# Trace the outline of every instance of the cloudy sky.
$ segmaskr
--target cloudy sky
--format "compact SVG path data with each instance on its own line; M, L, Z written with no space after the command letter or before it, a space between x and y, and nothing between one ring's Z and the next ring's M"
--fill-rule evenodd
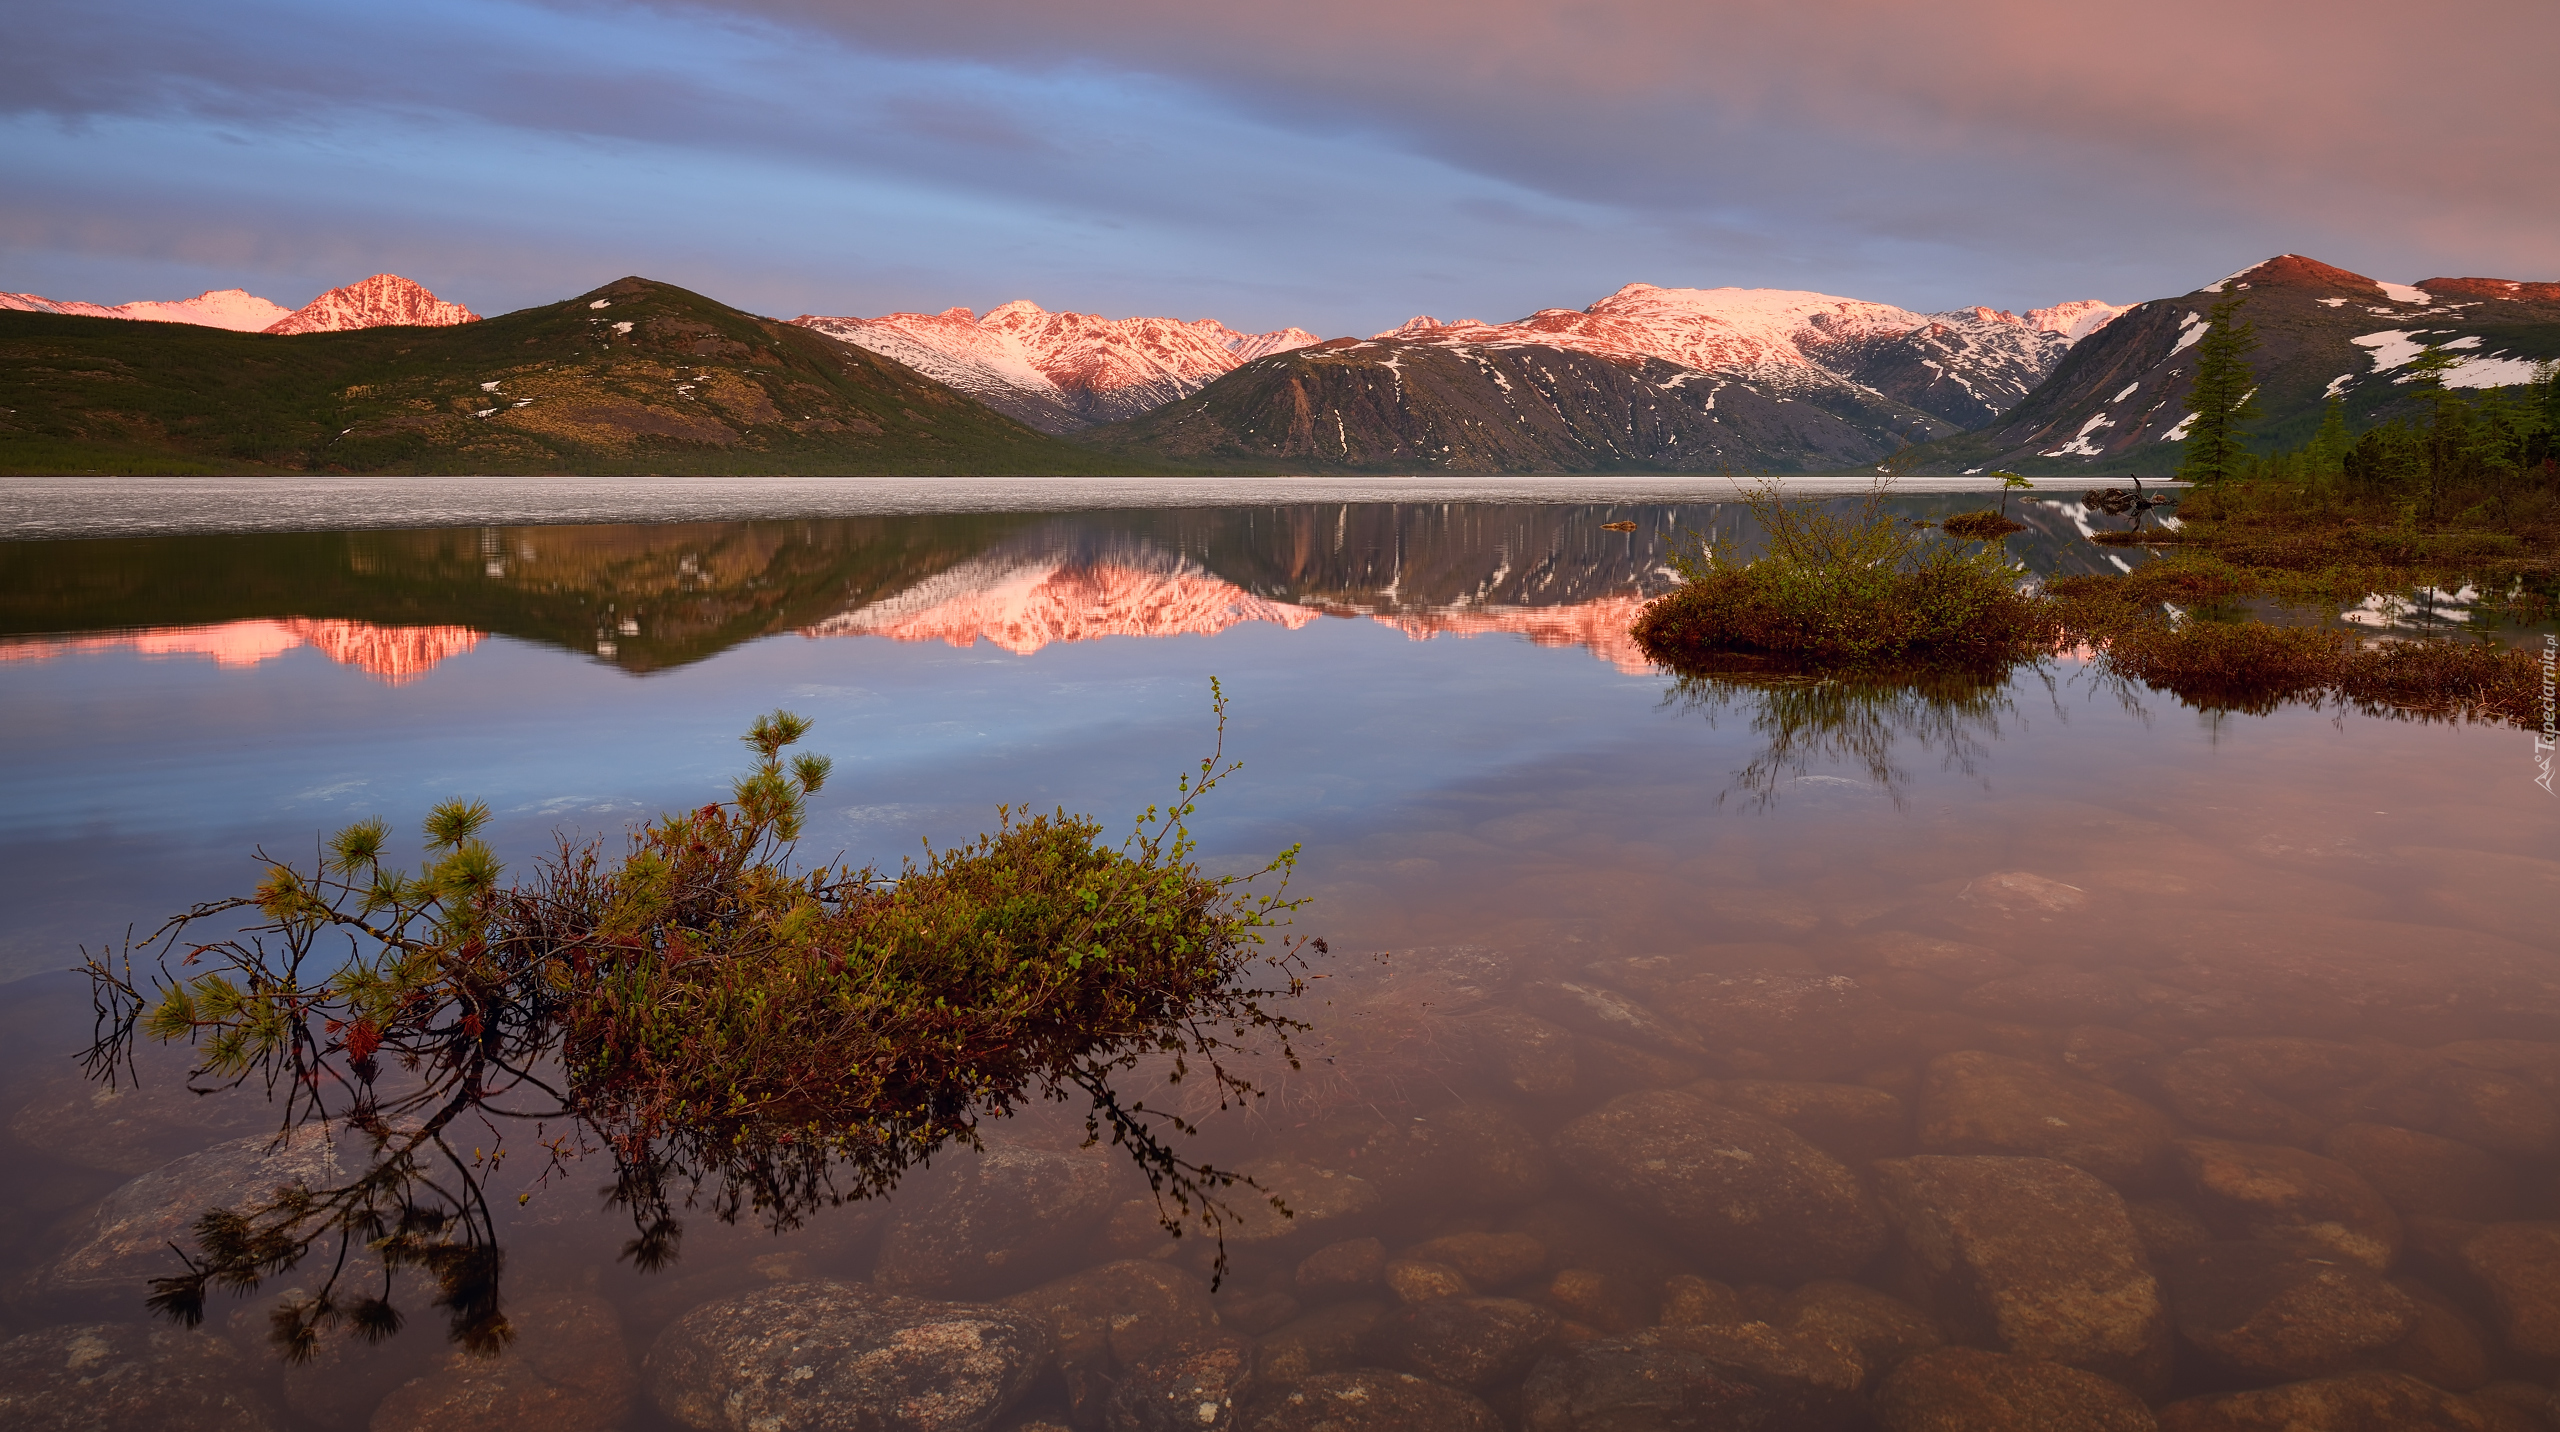
M1497 320L1591 301L1627 282L1808 288L1927 309L2173 295L2285 250L2400 282L2447 274L2560 280L2560 7L2547 0L2081 3L2077 0L1122 0L778 0L637 4L606 0L12 0L0 62L0 288L109 303L238 286L291 306L369 272L396 270L489 314L566 295L635 271L776 316L992 306L1003 301L1364 334L1418 313Z

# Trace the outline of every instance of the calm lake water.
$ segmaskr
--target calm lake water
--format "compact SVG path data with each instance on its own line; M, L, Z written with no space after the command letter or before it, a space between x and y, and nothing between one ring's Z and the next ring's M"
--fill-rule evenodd
M2294 707L2263 716L2202 713L2063 661L1954 701L1682 687L1624 636L1684 533L1748 531L1728 492L1673 482L1305 491L1195 483L1146 506L1121 489L598 484L352 494L338 487L21 484L0 555L0 1156L0 1409L77 1425L293 1427L1309 1426L1311 1389L1429 1427L1857 1426L1963 1400L1971 1373L1913 1348L1970 1344L2091 1370L2148 1404L2381 1371L2514 1410L2560 1363L2560 804L2535 786L2531 735ZM484 798L511 861L723 794L752 715L788 706L838 764L803 845L879 863L988 829L1001 801L1129 820L1208 747L1210 678L1232 697L1234 777L1194 822L1212 864L1239 868L1300 844L1301 932L1326 936L1308 1068L1251 1115L1209 1118L1198 1148L1260 1169L1300 1213L1231 1243L1233 1274L1211 1295L1198 1240L1162 1241L1114 1153L1077 1150L1075 1110L1043 1112L897 1190L782 1236L696 1217L677 1266L645 1277L615 1257L627 1229L575 1180L509 1192L509 1297L524 1336L498 1365L449 1359L424 1293L399 1338L285 1373L261 1347L260 1300L219 1300L204 1331L156 1334L140 1296L204 1201L257 1191L269 1108L256 1087L196 1099L165 1056L112 1098L79 1079L90 1014L78 952L255 881L257 849L305 858L321 832L378 813L406 835L434 801ZM2076 501L2023 501L2013 551L2038 574L2115 569ZM909 1295L906 1374L944 1391L928 1408L853 1354L876 1289ZM2461 599L2320 616L2382 629L2467 624ZM1010 1299L1014 1324L968 1324L977 1363L933 1361L972 1307ZM2077 1232L2032 1255L1990 1246L2041 1216ZM1894 500L1912 518L1983 505L1940 492ZM2265 1312L2323 1276L2321 1312Z

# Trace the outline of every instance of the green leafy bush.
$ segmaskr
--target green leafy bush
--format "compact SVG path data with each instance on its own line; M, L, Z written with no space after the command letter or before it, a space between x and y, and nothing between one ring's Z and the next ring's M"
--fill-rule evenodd
M88 963L102 1013L92 1072L130 1071L136 1036L198 1043L200 1078L233 1084L257 1077L285 1103L284 1126L361 1137L371 1152L356 1178L204 1215L184 1273L154 1282L153 1306L193 1324L212 1289L247 1290L333 1247L319 1291L277 1310L274 1336L290 1356L309 1356L321 1328L342 1320L373 1337L400 1326L388 1290L346 1293L350 1250L430 1272L457 1342L488 1352L506 1344L496 1227L484 1193L503 1148L457 1141L462 1120L485 1139L510 1122L550 1121L535 1143L556 1168L601 1150L637 1232L625 1252L645 1268L675 1256L686 1205L790 1227L818 1206L885 1194L907 1168L1032 1100L1086 1100L1088 1137L1123 1146L1154 1186L1167 1230L1223 1228L1222 1190L1250 1180L1184 1157L1165 1136L1193 1131L1182 1116L1127 1099L1112 1081L1150 1056L1171 1056L1174 1080L1203 1080L1224 1104L1258 1095L1227 1061L1253 1037L1294 1065L1289 1036L1306 1026L1276 1010L1301 987L1298 941L1265 942L1301 903L1285 897L1295 847L1249 876L1204 875L1185 824L1200 796L1238 768L1214 751L1116 847L1089 818L1000 811L997 831L898 870L795 864L807 803L829 777L824 757L783 758L809 723L776 711L746 735L757 759L724 802L665 817L634 835L619 861L563 840L557 857L513 884L480 834L487 807L448 802L425 820L428 860L413 874L388 861L389 826L375 819L340 830L317 869L271 861L256 893L192 909L154 935L161 973L137 982L132 951ZM230 939L196 940L195 926L247 911L259 922ZM1212 683L1221 739L1227 707Z
M1706 538L1672 560L1684 584L1647 606L1631 630L1648 655L1675 666L1694 666L1739 652L1829 664L1864 664L1918 657L1980 661L2011 660L2041 635L2037 604L2017 590L2020 572L1996 543L1953 543L1898 521L1887 511L1882 487L1849 506L1786 499L1766 486L1744 498L1768 540L1766 551L1750 557L1737 544Z

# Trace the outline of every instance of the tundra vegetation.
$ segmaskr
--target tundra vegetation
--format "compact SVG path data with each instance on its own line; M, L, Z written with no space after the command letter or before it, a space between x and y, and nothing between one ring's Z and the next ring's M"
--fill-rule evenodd
M2240 601L2277 585L2212 550L2176 550L2125 575L2060 576L2031 593L1998 541L1912 528L1884 512L1884 487L1847 506L1787 499L1765 486L1745 498L1768 543L1758 554L1707 536L1674 561L1683 583L1644 609L1632 631L1646 653L1707 690L1756 685L1803 707L1805 682L1827 686L1826 701L1866 713L1860 719L1910 722L1909 701L1946 706L1949 680L1970 692L2063 652L2086 652L2104 679L2144 683L2207 710L2265 711L2287 702L2330 702L2401 717L2538 723L2540 671L2530 656L2486 642L2457 640L2369 643L2353 631L2250 621ZM2306 601L2361 598L2377 586L2327 588L2314 581L2281 585L2275 593ZM1951 705L1938 719L1959 720L1965 711Z
M906 1171L1031 1101L1084 1101L1086 1138L1122 1146L1150 1181L1164 1227L1221 1237L1241 1175L1186 1157L1175 1140L1197 1131L1181 1111L1257 1098L1234 1058L1248 1040L1290 1064L1307 942L1277 933L1302 902L1286 895L1295 846L1250 875L1206 875L1186 824L1200 798L1239 767L1222 759L1227 703L1212 683L1219 740L1165 809L1150 807L1116 847L1089 818L999 809L997 830L898 869L797 863L808 803L830 775L825 757L785 757L810 723L777 710L746 733L755 760L724 801L664 817L631 835L619 856L562 837L556 856L512 882L482 835L487 807L451 801L426 817L424 865L399 869L380 819L340 829L311 867L269 858L255 893L189 909L142 943L88 961L100 1021L89 1069L105 1079L132 1074L137 1039L193 1042L200 1091L260 1084L281 1109L282 1137L323 1136L361 1153L345 1181L202 1214L181 1270L153 1282L152 1307L193 1326L215 1290L245 1293L298 1268L316 1289L278 1304L271 1336L289 1358L307 1358L330 1326L378 1340L401 1326L393 1284L404 1270L423 1272L458 1344L493 1353L512 1337L498 1294L503 1258L487 1192L510 1139L539 1163L537 1187L600 1153L612 1167L611 1198L634 1222L625 1256L647 1270L676 1256L687 1209L790 1228L821 1207L886 1194ZM1141 1078L1180 1086L1163 1109L1119 1087L1144 1062Z

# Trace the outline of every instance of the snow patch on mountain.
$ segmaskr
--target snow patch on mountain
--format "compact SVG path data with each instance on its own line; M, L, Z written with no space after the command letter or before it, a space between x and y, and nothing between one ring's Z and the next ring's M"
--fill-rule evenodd
M2210 328L2210 322L2197 312L2190 311L2183 316L2178 337L2168 356L2173 356L2198 342Z
M2432 302L2429 294L2417 287L2374 280L2375 287L2381 291L2387 299L2395 303L2426 305Z

